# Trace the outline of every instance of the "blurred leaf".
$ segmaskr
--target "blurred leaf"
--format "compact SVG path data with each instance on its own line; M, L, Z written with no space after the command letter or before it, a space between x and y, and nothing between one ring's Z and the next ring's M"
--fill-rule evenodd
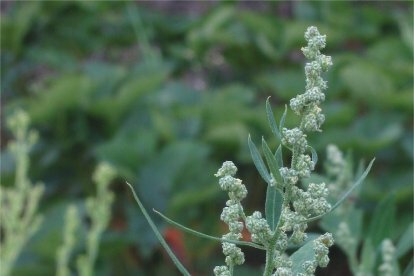
M374 271L375 262L377 257L377 253L375 250L375 248L372 243L371 236L369 236L364 240L362 248L360 264L358 270L358 272L363 273L368 275L372 273L372 271Z
M352 131L352 137L355 139L356 145L368 151L377 151L382 148L384 148L393 143L400 138L403 132L402 124L400 115L394 114L388 114L385 116L378 112L373 112L358 119L353 126Z
M169 145L160 152L161 153L139 170L138 175L137 189L144 202L150 202L152 207L163 212L168 205L167 199L173 195L173 189L176 187L181 187L178 192L186 188L183 184L191 184L191 187L198 187L193 183L202 182L204 175L199 175L193 177L189 183L183 176L189 175L190 171L198 173L203 166L202 160L205 160L208 153L208 148L204 145L193 142L178 142ZM194 165L199 163L201 167Z
M368 234L373 247L377 248L384 239L388 238L392 238L394 235L393 228L388 226L395 224L395 215L396 211L395 202L395 198L392 194L383 199L376 208L371 220L369 227Z
M112 139L95 147L95 152L99 159L109 162L118 168L121 174L128 179L134 176L136 171L136 168L146 162L152 157L156 150L157 141L157 137L155 133L146 129L130 129L130 130L118 133L119 134Z
M340 73L340 78L351 93L351 94L355 99L362 100L367 104L375 106L380 105L387 105L386 99L391 97L395 90L394 84L391 78L379 68L366 62L356 61L344 67Z
M217 148L222 150L226 152L237 152L242 146L245 142L245 139L248 134L248 131L245 125L239 123L230 124L226 125L218 126L210 130L205 134L205 138L207 142L213 145Z
M281 39L282 35L281 33L283 30L281 23L272 16L266 16L247 11L241 11L238 15L241 21L246 27L250 33L254 34L254 42L257 47L265 56L274 60L279 59L282 53L281 50Z
M168 75L168 71L167 68L155 66L157 67L145 68L139 68L135 74L119 88L112 103L113 107L112 108L113 111L118 112L116 113L112 112L111 116L118 117L125 113L135 105L139 98L146 94L150 93L161 86L161 85L166 79Z
M91 104L90 99L91 94L95 91L95 84L88 78L79 74L68 74L54 80L48 88L40 94L37 98L32 100L30 105L29 114L34 122L53 122L58 118L64 116L65 113L71 109L82 107L86 107Z
M133 194L135 200L139 206L140 209L151 228L158 240L166 251L176 267L179 269L182 274L186 276L190 276L190 274L177 258L157 228L152 219L151 219L143 205L137 196L132 186L128 183L127 183L131 190Z
M140 254L144 259L149 259L154 250L159 247L159 242L149 226L143 215L141 213L135 206L129 204L126 207L126 219L128 222L128 226L127 233L125 233L126 239L133 240L137 246ZM160 224L160 220L154 219L154 220L158 227L163 227Z
M351 123L357 116L357 109L356 105L351 102L336 102L327 100L330 101L325 103L323 109L326 114L326 121L323 126L324 130L331 128L335 128L336 130L339 126L343 125L347 125Z
M303 93L305 88L305 83L303 73L298 70L293 70L288 68L284 68L276 71L271 71L267 73L261 74L256 77L255 82L266 94L270 93L280 99L287 100L293 97L298 94Z
M33 25L32 24L39 12L41 2L31 2L29 3L14 3L13 10L11 14L2 14L1 21L1 30L2 34L1 47L10 51L12 51L16 54L20 53L23 45L23 40Z
M199 187L195 190L187 190L181 191L172 197L170 205L171 212L177 212L177 210L182 210L191 206L195 206L199 205L203 203L209 202L218 196L219 190L216 184L211 184L211 185Z
M414 47L414 39L413 34L414 30L412 22L413 22L413 17L412 13L408 13L399 12L395 13L395 17L399 25L401 36L404 42L407 46L411 51Z
M233 18L235 13L234 9L228 6L223 5L217 8L204 18L203 19L201 24L196 28L190 31L188 37L190 43L196 46L196 48L200 47L204 41L208 41L212 39L226 23L230 22L231 18Z
M396 245L396 257L399 258L400 258L405 255L408 251L412 249L414 245L413 237L414 227L414 223L412 222L408 227L404 233L400 238L397 244Z

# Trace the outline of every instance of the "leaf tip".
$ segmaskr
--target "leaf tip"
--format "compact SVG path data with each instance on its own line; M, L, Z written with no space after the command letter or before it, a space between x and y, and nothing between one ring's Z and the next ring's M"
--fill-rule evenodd
M270 100L271 96L268 96L266 100L266 104L269 104L270 102Z

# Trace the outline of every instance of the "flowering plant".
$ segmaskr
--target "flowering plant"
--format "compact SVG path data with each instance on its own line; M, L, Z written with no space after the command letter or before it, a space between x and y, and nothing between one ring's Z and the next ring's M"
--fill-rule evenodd
M190 233L203 237L221 241L226 264L214 267L214 273L218 276L233 276L235 266L245 262L244 254L239 246L250 246L266 251L265 267L263 275L314 275L317 266L326 267L329 262L329 247L333 245L332 234L328 232L316 238L308 238L305 232L309 222L318 219L335 209L366 177L374 161L373 159L360 177L338 201L332 205L327 201L328 189L325 183L310 183L306 188L299 185L301 180L309 177L317 162L317 153L307 142L307 132L320 132L325 118L320 107L325 98L323 91L327 89L327 83L321 76L332 64L331 57L321 54L320 50L324 48L326 43L326 36L320 34L316 27L309 27L305 33L305 38L309 44L301 50L310 61L305 65L306 83L306 92L290 100L290 106L294 113L301 117L299 126L291 129L284 127L287 107L278 126L276 122L268 99L266 103L266 111L269 124L273 133L281 143L275 152L270 149L266 141L262 137L262 148L266 164L249 135L248 143L254 164L267 185L265 208L265 215L257 210L250 215L245 214L241 202L247 195L247 190L241 180L234 177L238 169L231 160L225 162L215 175L219 178L220 189L228 193L229 198L220 217L228 226L229 232L220 238L207 235L188 228L175 222L156 211L154 211L168 222ZM180 271L185 275L191 275L175 256L160 234L130 184L134 197L156 235ZM284 164L283 149L287 149L291 154L291 165ZM251 233L251 242L241 241L243 228ZM288 256L286 250L293 246L300 247L292 255Z

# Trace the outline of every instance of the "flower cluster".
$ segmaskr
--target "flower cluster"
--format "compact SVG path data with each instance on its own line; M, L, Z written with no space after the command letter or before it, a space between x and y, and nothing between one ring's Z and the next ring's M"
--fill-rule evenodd
M323 235L322 235L315 240L314 241L314 248L317 265L321 267L326 267L329 262L329 258L328 255L329 251L329 247L333 245L334 241L332 235L333 234L327 233Z
M383 241L381 245L382 263L379 267L378 269L379 273L379 275L384 276L390 276L395 275L394 273L393 264L395 257L395 248L391 240L387 239L383 240Z
M230 232L222 236L223 239L230 240L239 240L242 236L241 232L242 232L244 226L241 219L245 218L243 208L240 201L245 198L247 194L247 190L241 180L234 177L237 171L237 168L232 161L226 161L214 176L220 177L219 182L220 188L228 193L230 199L226 203L226 207L222 209L221 220L225 222L228 225ZM239 247L232 243L224 242L222 244L223 254L226 256L225 261L227 266L216 266L214 272L216 276L225 276L232 275L234 265L240 265L244 263L244 254Z
M327 158L326 169L328 174L334 176L340 174L343 170L346 164L346 162L343 156L343 154L336 145L330 143L327 147Z
M309 184L306 190L297 185L300 179L309 177L315 166L315 162L307 152L310 148L307 139L307 132L320 131L321 126L325 119L319 106L325 99L324 91L327 87L327 83L322 79L321 74L326 71L332 63L331 58L320 53L325 46L326 37L318 33L317 27L309 27L305 34L308 45L302 49L304 56L311 60L305 65L306 83L306 92L290 100L291 109L302 118L299 127L290 129L286 128L281 129L281 144L291 150L292 154L291 167L283 167L279 169L280 175L284 182L282 186L286 204L282 212L279 238L291 232L288 241L294 244L300 244L305 242L307 225L306 219L323 214L330 210L331 206L327 201L328 189L325 183L317 184L313 183ZM315 241L315 260L305 262L303 270L308 275L313 275L317 266L326 266L329 260L327 256L329 246L333 245L332 234L326 233ZM278 266L275 275L290 275L287 266ZM282 253L277 251L277 255Z
M279 169L280 173L280 174L284 181L285 186L290 186L295 185L298 181L299 180L297 171L293 169L291 169L287 167L283 167Z
M306 217L305 217L299 213L291 210L290 207L286 207L283 209L282 216L283 224L281 228L282 232L288 232L292 231L292 234L289 240L295 244L299 244L303 242L306 238L306 234L305 231L307 227L307 224L303 222L305 221Z
M324 122L325 118L318 106L325 98L323 92L327 87L326 83L320 75L322 71L327 71L331 64L332 66L331 57L320 54L320 49L324 48L325 44L324 41L326 36L321 36L318 32L316 28L309 28L305 37L309 43L307 47L302 48L304 55L308 58L314 60L306 64L305 68L306 80L306 92L292 99L290 103L292 110L298 115L303 116L301 124L301 128L311 131L319 131L322 123ZM311 43L316 40L324 43Z
M332 206L327 202L326 198L328 195L328 190L326 187L325 183L317 184L311 183L308 187L307 191L302 191L304 190L297 188L293 190L296 192L297 200L293 204L296 211L305 217L309 217L312 215L320 215L327 212Z
M325 96L323 92L327 87L326 81L321 77L321 73L328 70L332 63L330 56L326 56L320 53L320 50L325 47L326 37L325 35L320 35L316 27L309 27L305 34L305 38L308 42L307 46L302 48L302 51L306 58L310 59L311 61L305 65L306 83L306 92L294 98L290 101L290 105L293 111L298 115L302 117L300 128L309 131L320 131L320 125L324 122L325 118L318 105L325 100Z
M290 129L284 128L282 131L282 143L289 148L291 148L294 150L296 150L301 153L306 151L308 144L306 138L306 136L300 128L296 128Z
M37 132L29 129L30 119L29 115L22 110L18 110L7 119L7 124L13 136L13 140L10 141L7 146L11 154L15 159L15 174L14 185L8 186L7 187L0 185L0 217L1 239L1 248L0 252L1 270L0 275L9 275L24 246L38 229L42 220L42 216L38 214L38 206L44 191L44 186L40 183L33 184L28 177L30 165L29 153L37 138Z
M274 260L274 264L276 268L276 270L274 274L271 276L289 276L293 275L292 270L292 266L293 264L286 254L280 254L278 253L275 258Z
M340 246L344 249L345 252L353 252L357 245L357 240L353 234L352 234L350 229L348 223L344 222L342 222L338 225L338 229L335 234L335 238Z
M327 174L331 181L328 185L329 193L335 197L339 197L342 192L348 189L352 185L353 181L353 177L352 168L348 166L343 154L336 145L331 144L327 146L327 160L325 164L325 169ZM343 209L347 207L345 202L345 204L340 206L338 212L344 211Z
M86 236L86 252L77 258L77 267L80 275L92 275L93 271L93 267L96 260L99 247L99 242L104 231L108 224L111 217L111 206L114 199L114 193L109 188L111 181L116 177L117 173L116 169L108 163L104 162L98 165L93 175L93 179L96 184L97 189L97 193L96 197L90 197L86 199L86 211L90 218L91 224Z
M246 220L246 227L252 235L251 236L253 242L261 243L262 244L267 245L268 242L273 234L266 220L267 219L262 218L262 216L261 212L257 211L255 211L252 215L247 217Z
M219 184L221 189L228 192L229 198L220 218L229 226L230 233L226 234L222 238L236 240L240 239L244 224L251 234L252 242L263 246L266 251L266 263L264 275L292 275L298 269L290 258L285 254L288 244L300 245L306 240L307 219L324 214L330 210L332 206L327 202L328 189L325 183L316 184L311 182L305 190L298 185L301 179L309 177L315 166L314 153L307 140L307 133L319 131L325 118L319 106L325 99L324 91L327 87L327 83L322 79L321 74L326 71L332 63L330 57L321 54L320 50L324 48L326 37L319 34L317 27L309 27L305 34L308 45L301 50L310 61L305 65L306 81L306 92L290 100L290 105L293 111L302 118L299 126L291 129L282 127L274 132L281 138L281 145L290 150L292 154L290 166L283 166L283 158L277 157L272 161L273 155L266 146L262 147L270 170L266 169L256 148L249 144L255 164L259 172L269 185L268 192L280 195L279 199L268 197L266 204L266 219L258 210L249 216L245 217L240 201L247 195L247 191L241 180L234 177L237 169L232 162L226 161L214 176L220 177ZM317 266L324 267L328 264L329 260L328 256L329 248L333 243L332 235L327 233L312 241L314 256L309 260L304 262L298 275L314 275ZM219 266L214 269L214 274L224 276L233 275L233 265L244 263L244 256L240 249L233 243L223 242L223 252L226 256L226 266ZM271 128L277 128L272 120L273 113L267 111ZM271 216L277 215L272 208L278 209L278 220L275 224ZM268 200L275 206L268 208ZM308 152L312 150L312 158Z

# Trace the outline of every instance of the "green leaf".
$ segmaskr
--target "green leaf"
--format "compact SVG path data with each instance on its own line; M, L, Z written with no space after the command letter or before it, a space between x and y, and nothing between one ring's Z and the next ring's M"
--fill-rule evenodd
M329 212L333 211L335 209L351 194L359 185L363 183L364 180L368 174L375 160L375 159L376 158L372 159L367 168L361 176L352 186L331 209Z
M403 256L412 248L413 248L413 236L414 228L413 230L414 224L413 222L412 222L404 233L399 240L396 247L396 254L398 258L399 258Z
M313 246L313 241L310 241L307 243L302 247L296 251L290 256L290 260L291 260L293 265L292 268L293 275L297 275L300 273L305 273L303 266L304 262L315 259L315 254Z
M14 3L15 8L10 10L13 12L3 12L1 20L1 29L3 36L1 43L1 48L12 51L13 53L17 55L23 50L27 51L26 47L28 47L24 42L25 36L30 32L31 28L35 29L34 27L36 21L39 17L42 7L42 2L28 2Z
M276 151L275 156L277 163L279 167L279 168L283 167L283 156L282 147L283 146L279 145Z
M367 168L361 176L352 186L333 206L329 211L323 214L307 219L303 222L310 222L316 220L333 211L353 192L359 185L363 183L364 180L368 174L375 160L375 159L376 158L372 159Z
M285 120L287 112L287 105L285 105L285 110L281 118L279 127L280 131L282 131L285 123Z
M316 166L318 160L318 156L316 151L312 146L308 146L311 152L312 158L312 160L315 166Z
M145 217L153 231L157 237L159 241L166 251L176 266L182 274L188 276L186 275L191 276L190 274L177 258L172 251L160 233L144 207L136 194L134 189L133 189L132 185L127 182L126 182L133 194L133 196L138 205Z
M278 162L263 137L262 138L262 148L268 165L269 169L277 183L282 184L283 182L283 180L280 174L279 168L280 169Z
M248 137L248 144L253 161L259 173L264 180L270 185L271 181L271 177L267 169L259 152L254 144L251 139L250 134Z
M360 265L359 266L358 270L362 273L367 275L371 274L374 268L375 264L376 257L376 253L372 243L372 240L370 238L366 238L362 248Z
M270 97L268 97L266 101L266 112L269 124L271 128L272 133L280 140L281 140L281 134L275 121L273 112L270 105L270 100L269 102Z
M251 242L247 242L235 240L222 239L222 238L217 237L205 234L194 230L184 226L178 223L167 217L158 211L157 210L153 210L154 212L160 216L169 223L186 232L194 235L199 237L213 240L222 242L226 242L244 246L250 246L259 249L264 250L266 249L262 246L258 244Z
M393 234L393 227L389 227L394 225L395 219L395 196L396 195L392 194L388 196L378 204L372 217L368 232L368 236L372 239L372 244L376 249L380 245L383 240L387 238L392 238Z
M274 186L272 186L268 185L266 195L265 211L266 219L269 225L271 230L274 231L279 221L282 209L283 201L283 197L279 190Z
M275 229L279 221L282 209L283 201L283 197L280 191L274 186L268 185L266 194L266 198L265 209L266 219L272 231ZM271 172L277 183L282 184L283 182L282 178L279 171L280 165L284 166L283 165L282 154L282 150L280 144L274 156L272 152L262 136L262 146L265 156L266 160Z

